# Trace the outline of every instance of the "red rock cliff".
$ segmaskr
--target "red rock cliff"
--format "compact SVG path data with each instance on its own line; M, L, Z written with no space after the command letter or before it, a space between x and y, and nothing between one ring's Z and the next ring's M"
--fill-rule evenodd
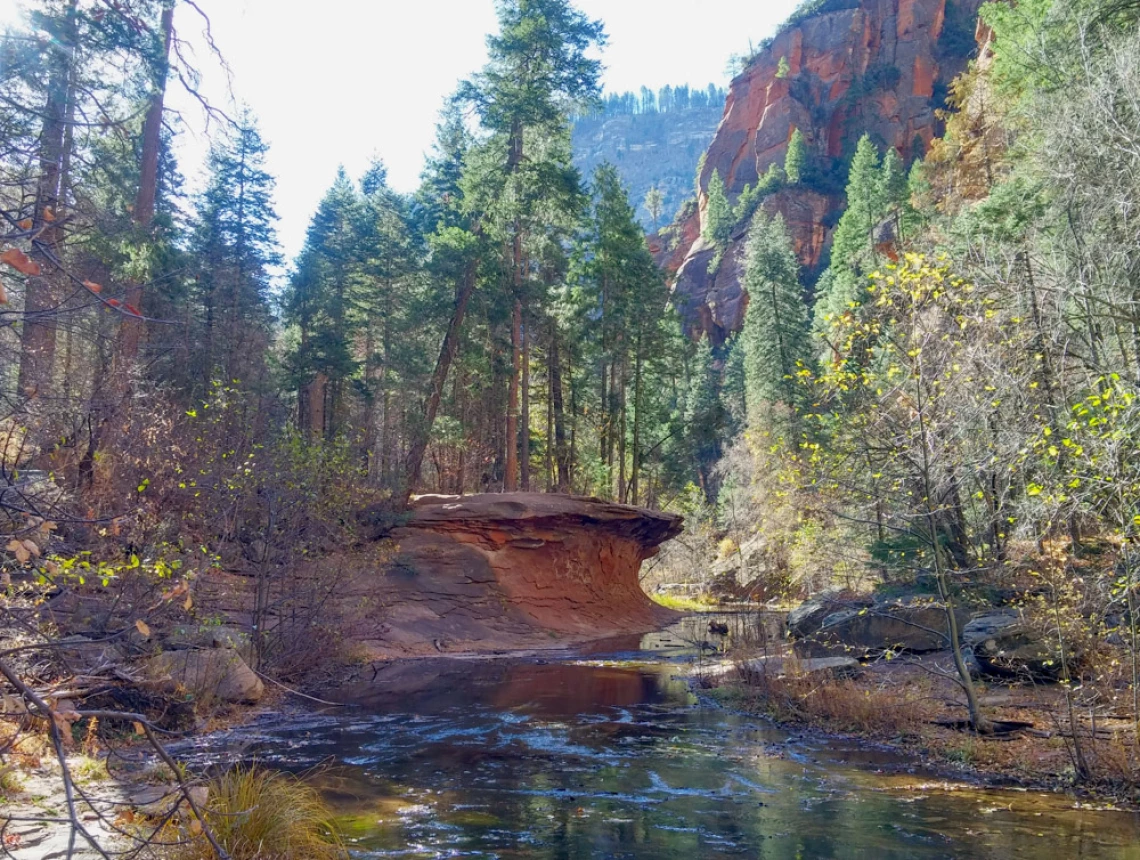
M963 70L975 44L969 37L980 0L852 0L849 8L820 13L782 31L732 83L721 124L708 151L700 180L700 210L683 227L674 297L690 335L708 334L715 344L741 328L747 300L740 287L743 235L735 235L718 271L708 272L715 251L698 237L707 202L705 191L714 170L719 171L731 200L763 176L771 164L783 164L788 142L796 128L804 135L822 182L790 187L764 200L765 210L783 214L809 278L819 273L843 202L845 159L865 132L882 147L895 146L907 162L921 155L940 132L936 110L941 107L947 83ZM837 1L823 8L847 5Z

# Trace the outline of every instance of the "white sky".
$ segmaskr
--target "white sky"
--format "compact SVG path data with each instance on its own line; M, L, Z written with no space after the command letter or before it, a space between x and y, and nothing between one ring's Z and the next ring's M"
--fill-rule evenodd
M276 198L280 237L288 258L298 252L310 217L341 163L356 177L374 153L384 159L392 186L403 193L415 189L425 153L432 143L437 112L458 81L478 70L486 60L485 36L496 28L493 0L322 0L316 3L293 0L198 0L198 5L211 16L215 39L233 71L233 94L251 107L271 148L268 167L278 179ZM610 40L602 56L606 68L604 83L608 91L635 90L641 86L725 84L728 58L767 36L798 4L798 0L576 0L580 10L604 22ZM201 116L184 97L175 96L172 106L184 109L191 131L181 153L182 168L194 186L206 144ZM224 80L211 56L199 48L199 65L209 73L204 87L219 104L227 98ZM175 24L183 37L199 45L200 20L190 7L179 6ZM0 0L0 23L12 19L20 0Z

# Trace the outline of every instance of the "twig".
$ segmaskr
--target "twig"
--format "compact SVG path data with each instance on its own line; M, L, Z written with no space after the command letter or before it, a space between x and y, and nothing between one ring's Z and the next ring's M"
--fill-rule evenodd
M335 707L345 707L344 703L336 703L320 699L300 692L256 670L253 670L256 675L264 680L269 682L296 696L324 705Z

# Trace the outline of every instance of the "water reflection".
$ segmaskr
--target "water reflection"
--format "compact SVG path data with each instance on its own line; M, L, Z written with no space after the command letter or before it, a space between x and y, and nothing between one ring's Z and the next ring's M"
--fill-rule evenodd
M1066 798L1021 792L983 792L914 774L906 762L851 745L808 743L752 719L700 704L678 678L678 663L660 659L640 665L618 665L594 658L588 661L422 661L383 668L345 691L355 706L347 711L263 722L227 739L208 739L210 756L228 742L235 757L256 757L296 771L325 764L317 779L342 816L357 858L427 858L721 858L1140 858L1140 823L1135 815L1075 810Z

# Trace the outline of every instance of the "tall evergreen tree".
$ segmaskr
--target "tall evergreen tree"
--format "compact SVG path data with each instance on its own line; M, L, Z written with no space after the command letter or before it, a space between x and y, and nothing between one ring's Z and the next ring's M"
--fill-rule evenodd
M866 278L875 265L874 234L884 215L884 190L878 150L868 135L864 134L859 141L851 164L846 192L847 203L836 229L832 247L829 271L820 283L815 308L815 328L821 332L827 329L828 319L844 312L854 303L861 302L865 296Z
M280 264L274 225L276 220L272 199L275 181L265 168L268 147L261 138L253 117L247 109L211 148L208 161L209 181L197 204L192 252L199 267L195 278L201 317L201 335L196 384L200 391L219 375L227 382L234 379L253 380L261 376L269 332L268 298L272 268Z
M786 179L789 184L798 184L805 181L808 169L808 163L809 155L805 139L800 129L796 128L789 141L785 157L784 169Z
M723 379L708 338L702 337L691 360L683 414L687 447L696 471L701 489L710 502L716 499L717 489L714 477L715 467L723 452L724 428L727 416L722 394Z
M488 39L489 63L479 75L461 86L460 96L475 107L494 147L503 154L500 163L502 183L494 209L510 247L509 282L513 300L511 331L512 369L509 377L506 422L505 488L516 489L519 481L519 442L526 446L528 421L524 399L521 421L524 432L520 440L520 383L524 369L526 300L525 291L526 257L523 249L537 210L535 189L564 182L569 166L568 150L563 165L531 157L526 148L537 138L565 137L571 108L598 98L601 63L587 54L591 48L604 42L602 23L590 20L566 0L501 0L498 6L499 32ZM522 480L525 487L528 466L524 451Z
M359 259L355 231L359 199L343 167L320 204L309 226L304 247L297 261L286 303L287 320L297 327L298 339L289 358L289 368L298 390L298 419L300 426L313 436L334 435L338 429L339 412L346 383L356 369L348 328L352 279Z
M809 315L799 277L799 265L781 215L770 219L759 211L754 218L748 236L744 282L749 298L742 338L748 423L751 428L782 426L793 429L797 423L796 413L805 406L804 389L797 381L798 374L810 364Z
M732 207L728 200L724 183L718 171L714 170L708 184L704 235L719 249L724 249L729 241L735 221Z
M652 186L646 194L644 201L644 205L651 218L653 232L657 232L664 205L664 196L661 190L656 186Z
M663 276L649 253L644 236L614 166L605 163L596 170L593 183L594 203L590 227L580 253L590 258L586 268L586 297L593 309L589 316L597 341L599 398L601 405L599 428L599 458L610 475L620 499L638 495L641 467L641 453L645 430L647 367L650 356L658 352L660 325L668 299Z

